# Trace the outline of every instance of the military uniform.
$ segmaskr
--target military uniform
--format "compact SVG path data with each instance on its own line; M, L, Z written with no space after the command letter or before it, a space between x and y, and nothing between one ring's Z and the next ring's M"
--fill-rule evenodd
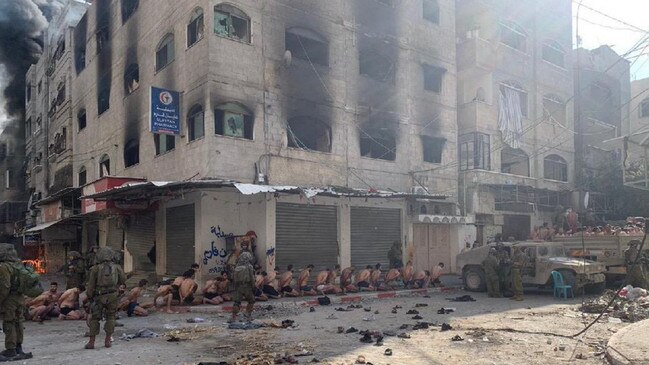
M495 251L491 251L482 263L485 274L485 278L486 282L488 295L489 297L498 298L502 297L500 290L499 280L498 273L498 262Z
M80 285L84 283L84 279L86 274L86 266L85 262L79 253L75 251L71 251L70 256L74 258L68 263L66 274L66 289L76 288Z
M512 286L514 294L513 300L514 299L519 301L523 300L523 286L521 272L525 264L525 254L519 250L515 250L512 260L512 267L511 272Z
M237 260L235 268L234 278L235 291L233 297L234 304L233 307L233 315L230 322L236 321L240 308L241 304L244 300L247 302L246 315L247 319L251 321L251 316L255 301L254 292L255 277L252 263L254 259L250 251L243 249Z
M510 282L511 268L511 262L509 252L505 248L501 246L497 246L496 253L496 257L499 264L498 268L498 272L499 284L501 292L508 292Z
M637 256L640 254L636 244L630 244L629 248L624 251L625 259L625 264L627 273L626 280L626 284L635 287L648 288L647 280L643 271L643 264L642 259L636 261Z
M395 242L388 252L388 257L391 269L397 268L401 268L403 265L403 256L402 249L400 243L396 242Z
M31 357L31 354L25 355L22 349L24 327L23 326L25 307L25 303L24 296L15 292L12 283L15 274L13 266L21 263L12 244L0 244L0 313L3 319L2 327L5 337L5 350L0 355L0 362L9 359L16 360Z
M95 259L96 251L99 247L94 246L90 248L90 249L86 254L85 259L84 257L85 269L85 279L87 280L89 277L90 271L92 267L95 263Z
M104 331L106 333L105 346L110 348L110 337L114 333L119 296L118 291L119 286L125 284L126 280L126 276L122 268L113 262L114 258L114 254L112 250L108 248L100 248L96 255L96 263L90 270L87 286L87 293L88 297L91 301L90 307L91 315L89 322L90 333L90 340L86 347L90 349L94 347L94 341L100 330L100 320L105 317Z

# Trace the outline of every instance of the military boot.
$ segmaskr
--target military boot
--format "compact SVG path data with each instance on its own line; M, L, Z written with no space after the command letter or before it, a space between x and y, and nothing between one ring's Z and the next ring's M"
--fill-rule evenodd
M0 361L9 361L13 360L14 357L16 357L17 353L15 349L7 349L1 352L0 353Z
M108 348L112 347L112 335L107 334L105 338L105 342L104 343L106 348Z
M25 353L22 348L22 344L18 344L16 348L17 356L18 359L29 359L33 357L33 355L31 352Z
M85 345L85 349L94 349L95 347L95 336L89 336L89 340L87 344Z

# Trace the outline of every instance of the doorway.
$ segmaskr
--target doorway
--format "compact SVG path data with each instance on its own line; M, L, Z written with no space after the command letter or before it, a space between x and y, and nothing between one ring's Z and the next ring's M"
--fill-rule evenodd
M430 224L415 224L413 228L414 254L414 266L416 270L430 270L440 262L443 262L445 266L445 272L451 268L450 225Z
M526 215L504 215L504 224L503 228L502 233L503 240L507 241L511 237L518 241L523 241L528 239L530 234L531 228L531 217Z

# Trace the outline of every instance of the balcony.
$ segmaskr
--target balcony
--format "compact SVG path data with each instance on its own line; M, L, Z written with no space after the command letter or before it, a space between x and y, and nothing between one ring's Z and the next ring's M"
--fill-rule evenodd
M461 176L467 184L473 183L479 185L493 185L516 186L526 186L538 189L556 191L566 191L572 188L570 183L539 178L529 177L484 170L469 170L460 172Z
M477 131L489 134L492 134L497 131L498 118L497 115L497 109L491 105L480 101L474 101L461 105L458 109L458 130L460 134Z
M458 72L469 71L479 72L480 70L484 72L490 72L496 67L497 53L496 55L497 48L490 41L478 37L474 38L466 39L457 45Z

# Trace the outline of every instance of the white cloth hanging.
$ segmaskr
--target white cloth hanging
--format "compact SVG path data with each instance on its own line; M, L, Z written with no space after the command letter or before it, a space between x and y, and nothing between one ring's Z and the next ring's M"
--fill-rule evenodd
M519 92L509 87L502 87L500 92L499 107L499 129L502 133L502 138L504 143L515 149L521 148L522 144L522 119L523 119Z

